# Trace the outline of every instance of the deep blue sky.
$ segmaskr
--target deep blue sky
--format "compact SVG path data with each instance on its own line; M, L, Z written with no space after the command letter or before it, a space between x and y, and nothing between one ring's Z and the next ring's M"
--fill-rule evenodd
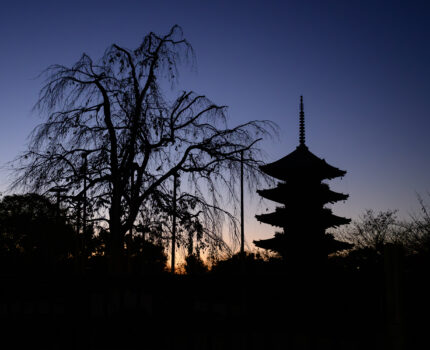
M0 115L2 123L0 130L0 164L4 165L24 149L27 135L40 120L31 111L42 83L36 76L49 65L55 63L71 65L84 51L97 59L109 44L114 43L131 48L136 47L147 32L166 33L173 24L181 25L197 56L196 70L183 70L178 87L203 93L219 104L228 105L232 125L254 119L270 119L279 125L281 138L264 144L270 163L292 151L298 143L298 111L299 95L304 94L307 131L307 143L311 151L336 166L349 172L342 180L331 182L335 190L350 194L349 200L334 207L335 213L355 218L367 208L378 210L399 209L402 217L417 209L416 192L423 194L430 190L430 115L430 6L428 1L267 1L188 1L184 0L134 1L130 0L114 1L2 1L0 15ZM250 239L267 237L265 225L257 224L252 215L265 209L249 205L247 227ZM0 191L8 185L7 171L0 170Z

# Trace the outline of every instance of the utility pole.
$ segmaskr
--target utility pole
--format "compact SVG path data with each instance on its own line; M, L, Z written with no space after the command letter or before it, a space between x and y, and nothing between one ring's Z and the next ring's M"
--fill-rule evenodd
M176 228L177 206L177 202L176 204L177 196L177 181L178 175L176 172L173 177L173 205L172 226L172 243L171 264L171 271L172 275L175 274L175 255L176 235Z
M83 194L83 213L82 217L83 229L83 234L85 235L86 230L87 216L87 165L88 167L87 158L87 151L82 154L83 161L84 159L83 168L83 178L84 182L83 187L84 185Z
M243 166L244 158L243 149L241 152L241 168L240 185L240 189L241 195L240 193L241 207L241 246L240 250L241 258L244 259L245 252L244 251L244 239L245 241L244 232L244 171Z
M81 169L80 174L83 178L83 193L77 197L77 209L76 232L76 251L75 268L77 273L82 273L84 266L83 256L85 245L85 236L87 224L87 169L88 165L87 160L88 152L83 152L81 156L83 160L82 168ZM82 225L82 234L81 231L81 223ZM80 206L82 201L82 207Z

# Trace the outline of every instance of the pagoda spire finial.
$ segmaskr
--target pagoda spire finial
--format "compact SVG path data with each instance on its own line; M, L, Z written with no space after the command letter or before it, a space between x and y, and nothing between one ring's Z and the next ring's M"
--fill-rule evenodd
M304 112L303 97L301 94L300 99L300 112L299 116L300 120L299 127L299 143L301 146L305 146L305 131Z

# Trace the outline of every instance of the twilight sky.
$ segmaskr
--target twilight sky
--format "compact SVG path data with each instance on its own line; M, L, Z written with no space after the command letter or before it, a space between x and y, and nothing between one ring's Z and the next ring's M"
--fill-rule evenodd
M178 89L190 89L206 95L216 103L229 106L230 126L256 119L270 119L279 125L280 139L263 143L270 163L294 150L298 143L298 118L299 96L303 93L305 105L307 144L311 151L333 165L348 171L344 179L331 181L333 190L351 194L347 202L334 205L335 214L356 218L368 207L376 210L399 209L399 216L405 217L418 209L416 193L424 195L430 191L430 112L430 3L426 1L395 1L361 0L341 1L165 0L154 1L138 0L12 1L2 0L0 10L0 119L0 191L4 191L9 182L5 165L24 149L28 134L41 119L31 111L43 82L37 75L50 64L72 65L84 51L95 59L100 57L108 45L115 43L130 48L135 48L150 30L164 35L174 23L182 26L185 36L193 46L196 54L196 69L182 69ZM248 195L246 231L249 239L268 238L273 231L253 218L255 214L264 211L270 204L253 204L259 200L255 194L252 201Z

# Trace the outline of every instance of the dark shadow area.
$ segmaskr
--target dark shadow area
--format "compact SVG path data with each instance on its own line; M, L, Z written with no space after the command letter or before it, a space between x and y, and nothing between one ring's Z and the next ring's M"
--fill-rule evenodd
M172 275L165 270L167 260L162 243L138 236L127 243L123 262L129 269L119 276L108 271L108 257L102 254L105 238L103 233L81 236L81 254L73 255L77 237L58 207L42 196L30 195L4 197L0 203L0 234L2 244L0 254L0 320L2 324L2 343L5 348L84 349L343 349L423 349L428 342L426 334L428 324L425 320L430 311L430 288L426 282L430 269L427 240L423 238L410 252L405 245L384 243L380 246L355 249L343 254L331 255L320 265L303 264L303 258L296 261L277 255L239 254L225 260L220 260L209 269L197 255L187 257L186 275ZM47 239L55 232L61 239Z
M408 251L405 244L385 244L354 249L347 253L328 256L323 264L303 263L303 257L296 261L273 255L265 257L255 254L236 255L226 260L219 260L210 270L196 254L187 258L186 275L172 275L166 272L167 260L162 243L144 236L128 237L123 264L129 268L122 274L110 274L108 267L109 256L103 254L106 233L79 235L79 241L65 214L43 196L29 194L4 197L0 203L0 234L2 243L0 253L0 314L3 342L9 349L42 346L46 349L324 349L422 349L427 342L426 332L428 324L425 320L430 310L430 289L426 282L430 269L428 242L425 236ZM378 223L381 216L366 219ZM77 241L82 249L76 255Z
M311 272L289 267L279 260L265 261L257 257L248 257L243 269L235 258L221 263L209 273L196 275L181 275L158 274L112 276L99 274L80 275L70 274L1 276L0 312L3 340L11 344L8 348L33 348L37 345L49 349L299 349L422 349L427 342L425 317L430 312L429 289L424 277L430 272L428 259L422 257L402 258L397 248L387 247L384 259L377 263L358 266L352 257L339 257L330 259L325 267Z

